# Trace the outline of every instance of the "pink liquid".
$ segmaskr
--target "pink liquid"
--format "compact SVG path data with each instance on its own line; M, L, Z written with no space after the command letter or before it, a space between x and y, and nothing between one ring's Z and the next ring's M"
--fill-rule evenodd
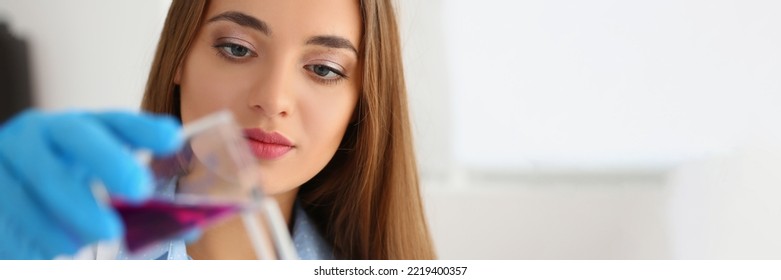
M169 202L152 200L139 204L131 204L112 199L111 204L119 213L126 229L125 238L127 248L130 252L134 252L158 241L173 238L195 228L202 228L208 224L239 210L239 206L231 205L182 205Z

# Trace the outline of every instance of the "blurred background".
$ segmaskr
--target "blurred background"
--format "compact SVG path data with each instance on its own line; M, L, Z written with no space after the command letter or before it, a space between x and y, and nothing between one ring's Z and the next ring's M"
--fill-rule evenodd
M781 259L781 109L781 2L769 0L661 0L657 1L577 0L514 1L498 0L397 0L406 70L425 204L437 251L442 259ZM49 110L88 109L137 110L169 0L130 1L126 0L0 0L0 39L13 47L2 58L4 112L32 105Z

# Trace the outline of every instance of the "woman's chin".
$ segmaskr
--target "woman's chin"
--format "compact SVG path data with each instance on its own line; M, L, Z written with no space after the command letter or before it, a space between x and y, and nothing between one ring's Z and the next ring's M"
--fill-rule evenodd
M260 185L265 195L274 196L278 196L291 193L296 193L293 191L297 189L297 185L284 184L277 182L270 182L267 180L262 180Z

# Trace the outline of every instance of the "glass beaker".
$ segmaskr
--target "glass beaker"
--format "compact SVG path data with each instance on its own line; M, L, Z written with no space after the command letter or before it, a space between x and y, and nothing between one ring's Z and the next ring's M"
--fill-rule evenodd
M126 230L122 246L131 258L161 254L166 248L160 244L180 237L184 234L194 230L203 230L213 224L233 215L240 214L257 256L262 259L295 259L296 255L286 225L275 200L265 195L259 184L258 166L239 125L237 125L229 111L219 111L183 126L184 143L178 152L170 156L150 158L148 165L153 172L155 191L152 199L139 203L132 203L111 197L110 202L120 215Z

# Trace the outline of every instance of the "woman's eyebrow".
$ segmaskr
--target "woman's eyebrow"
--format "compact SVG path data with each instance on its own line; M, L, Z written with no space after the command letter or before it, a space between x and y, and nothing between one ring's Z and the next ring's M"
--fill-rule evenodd
M348 40L342 37L336 36L315 36L306 41L306 45L318 45L330 48L338 48L347 49L353 51L357 57L358 52L355 46Z
M250 15L235 11L228 11L220 14L209 19L208 22L222 21L221 20L233 22L239 25L252 28L259 31L267 36L271 36L271 30L265 22L261 20Z

